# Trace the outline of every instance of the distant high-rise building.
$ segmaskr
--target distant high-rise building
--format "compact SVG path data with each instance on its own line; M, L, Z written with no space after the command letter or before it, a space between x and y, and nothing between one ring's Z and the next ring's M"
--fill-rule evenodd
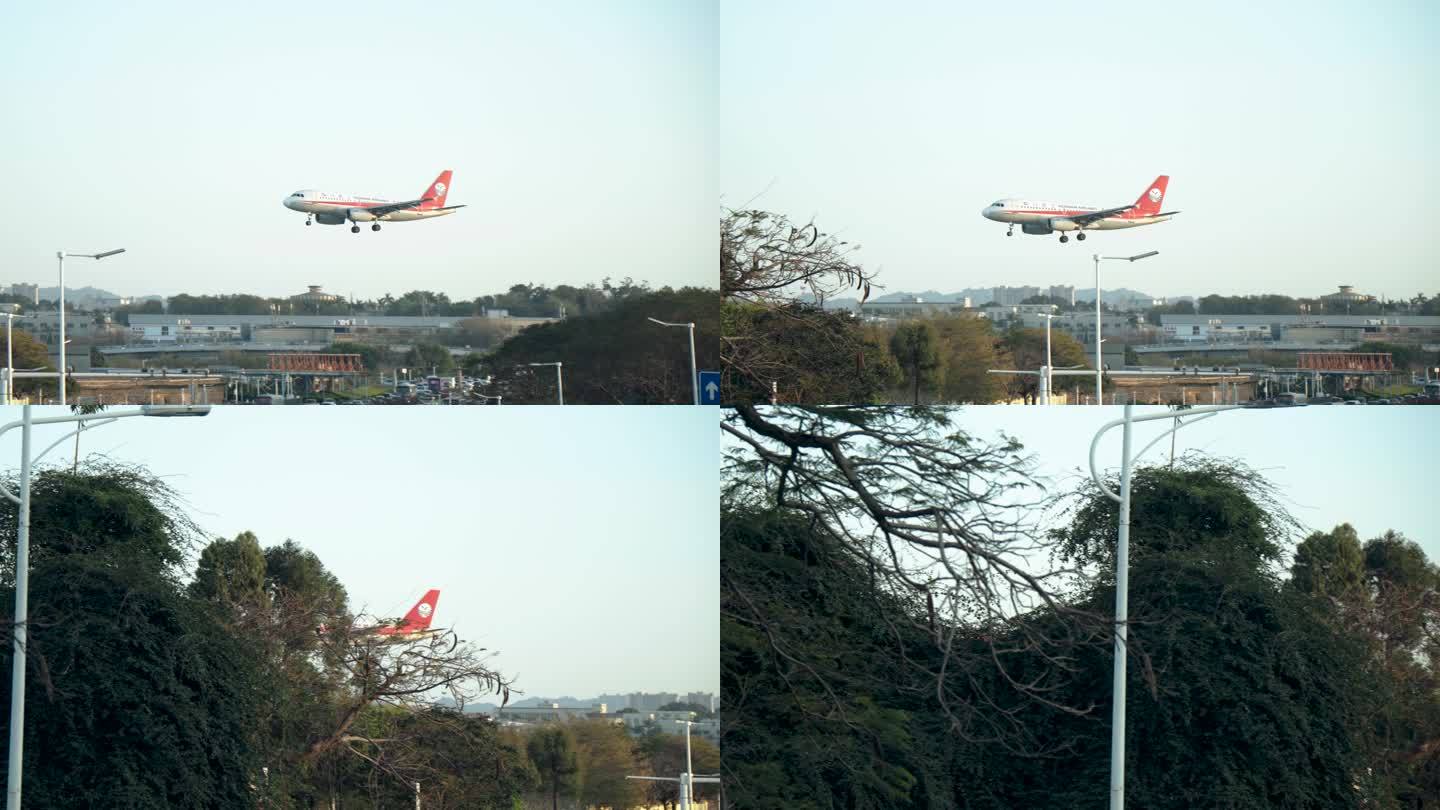
M1049 287L1048 295L1053 298L1059 299L1063 301L1068 301L1073 306L1075 302L1075 288L1071 285L1053 285Z
M34 305L39 306L38 284L29 284L17 283L10 286L10 294L32 300Z
M1037 297L1041 294L1040 288L1032 286L1023 286L1019 287L995 287L992 291L993 299L991 303L1006 306L1018 305L1029 298Z

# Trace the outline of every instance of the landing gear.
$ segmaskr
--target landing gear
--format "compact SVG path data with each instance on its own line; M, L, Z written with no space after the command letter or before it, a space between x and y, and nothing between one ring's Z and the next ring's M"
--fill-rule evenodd
M360 229L358 225L352 225L351 230L352 233L359 233Z
M377 231L381 230L381 227L379 223L374 223L371 227L372 231Z
M1086 236L1085 232L1079 232L1076 236L1077 241L1081 241L1085 240Z
M305 222L305 225L308 226L312 225L312 221L308 216Z
M1009 226L1009 228L1006 233L1007 237L1009 236L1013 236L1013 224Z
M1068 236L1062 234L1059 238L1059 243L1066 243L1070 240Z

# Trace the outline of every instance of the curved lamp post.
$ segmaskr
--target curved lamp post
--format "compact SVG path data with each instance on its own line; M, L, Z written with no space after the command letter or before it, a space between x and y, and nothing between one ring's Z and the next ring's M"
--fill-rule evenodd
M22 419L0 426L0 436L17 427L22 428L22 441L19 494L0 486L0 494L18 505L15 608L14 615L11 702L9 720L9 747L7 765L7 810L20 810L21 806L27 621L28 617L28 571L31 476L32 467L48 452L65 440L86 430L108 424L122 418L140 416L206 416L210 410L209 405L167 406L146 405L134 410L112 412L98 416L94 414L75 414L35 419L31 417L31 405L23 406ZM33 425L69 423L80 423L75 429L59 438L32 459L31 454L31 429Z
M693 404L700 405L700 398L695 350L694 333L695 323L671 323L662 321L649 316L647 320L659 325L667 327L683 327L688 328L689 332L690 363L693 398Z
M563 392L562 361L556 361L554 362L532 363L527 363L523 365L535 367L544 366L555 366L557 374L557 397L559 405L564 405Z
M1103 405L1102 382L1103 369L1101 347L1101 302L1099 264L1100 260L1121 260L1133 262L1159 254L1157 250L1140 254L1126 257L1103 256L1096 254L1092 254L1095 267L1095 307L1096 323L1095 346L1095 369L1096 405Z
M59 264L59 310L58 314L59 342L59 400L62 405L67 403L66 394L66 377L67 373L65 327L65 301L64 260L68 257L83 257L98 260L125 252L125 248L121 248L96 254L82 254L60 251L56 253Z
M1089 462L1092 479L1103 494L1119 504L1116 556L1116 605L1112 710L1110 797L1110 810L1124 810L1125 722L1127 655L1126 647L1128 612L1128 550L1130 514L1131 472L1134 463L1157 443L1185 426L1224 411L1256 407L1252 405L1223 405L1132 416L1132 404L1125 404L1123 418L1106 423L1094 436L1089 453ZM1100 439L1108 430L1123 425L1123 440L1120 494L1109 489L1096 466L1095 457ZM1175 425L1154 439L1137 453L1131 455L1131 427L1134 422L1174 419Z

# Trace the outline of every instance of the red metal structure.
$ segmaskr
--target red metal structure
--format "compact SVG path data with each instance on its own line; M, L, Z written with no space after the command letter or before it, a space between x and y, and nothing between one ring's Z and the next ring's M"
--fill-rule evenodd
M1392 356L1388 353L1363 353L1329 352L1305 353L1298 353L1298 367L1302 369L1332 372L1384 372L1393 370Z
M297 373L360 373L364 371L361 354L314 354L294 353L292 354L270 354L268 369L272 371L281 371Z

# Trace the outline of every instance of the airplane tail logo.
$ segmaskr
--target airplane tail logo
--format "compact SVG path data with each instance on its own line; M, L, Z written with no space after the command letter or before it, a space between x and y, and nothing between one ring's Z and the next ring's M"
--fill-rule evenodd
M1168 184L1169 176L1163 175L1157 178L1137 200L1133 209L1128 213L1132 216L1154 216L1160 212L1161 206Z
M401 632L412 632L427 629L431 622L440 591L433 589L428 591L404 617L401 624Z
M436 209L444 207L451 181L452 170L444 170L421 195L422 198L431 198L426 202L418 206L422 209Z

